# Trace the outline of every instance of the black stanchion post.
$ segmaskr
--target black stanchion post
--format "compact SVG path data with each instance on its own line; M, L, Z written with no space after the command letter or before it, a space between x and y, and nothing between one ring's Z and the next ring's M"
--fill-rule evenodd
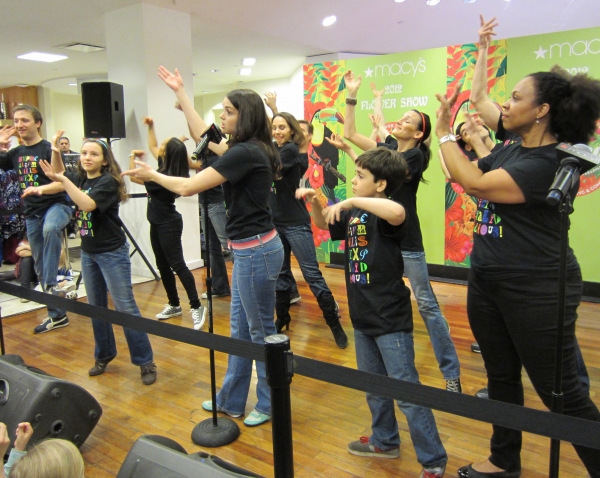
M5 346L4 342L3 329L1 311L1 307L0 310L0 350L2 355L5 355Z
M274 474L275 478L290 478L294 476L291 410L290 393L290 386L293 375L293 356L291 351L289 338L282 333L265 337L265 355L267 382L271 389L272 437L273 442Z

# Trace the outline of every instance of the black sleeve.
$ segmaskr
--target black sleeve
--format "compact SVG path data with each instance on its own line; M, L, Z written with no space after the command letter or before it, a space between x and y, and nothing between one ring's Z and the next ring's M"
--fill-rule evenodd
M238 144L227 150L212 166L218 172L226 178L230 183L235 184L244 178L257 164L257 160L253 151L249 149L248 144ZM253 145L254 148L260 148L260 145Z
M504 168L516 183L524 194L527 204L536 203L545 203L548 191L553 181L558 168L558 161L553 153L550 155L543 151L528 151L527 154L523 154L518 160L504 167Z
M283 174L288 170L294 167L300 163L300 157L297 145L293 143L288 142L282 146L279 150L280 158L283 166L282 171Z
M11 158L8 152L1 152L0 155L0 169L6 171L15 169Z
M346 234L348 219L350 213L349 209L341 212L340 216L340 220L335 222L334 224L329 224L329 229L330 235L332 240L343 240L346 238Z
M398 225L392 225L387 221L377 216L378 224L378 228L381 235L391 238L399 242L403 239L406 233L406 227L408 216L408 212L404 220L402 224Z

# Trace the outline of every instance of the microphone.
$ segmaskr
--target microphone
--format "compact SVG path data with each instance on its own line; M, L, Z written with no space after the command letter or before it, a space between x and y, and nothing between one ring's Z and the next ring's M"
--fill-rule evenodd
M222 133L217 126L213 123L202 135L199 140L194 151L191 156L192 160L196 161L200 158L208 146L209 142L220 143L223 137Z
M593 155L591 149L586 144L579 144L571 145L567 143L560 143L556 148L557 152L557 156L561 161L553 182L549 190L546 201L550 205L557 205L578 181L581 173L583 174L600 164L600 157Z

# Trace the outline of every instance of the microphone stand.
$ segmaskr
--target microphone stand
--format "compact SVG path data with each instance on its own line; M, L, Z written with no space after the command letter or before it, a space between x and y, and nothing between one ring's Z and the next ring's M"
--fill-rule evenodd
M204 420L195 426L192 432L192 441L199 446L208 447L217 447L227 445L236 440L240 434L239 425L228 417L217 417L216 387L215 364L215 354L213 349L210 349L210 366L211 388L212 412L212 418ZM212 282L210 260L210 236L208 224L209 219L208 214L208 207L207 192L202 192L203 202L203 211L205 228L206 264L206 281L207 301L209 325L208 333L213 334Z

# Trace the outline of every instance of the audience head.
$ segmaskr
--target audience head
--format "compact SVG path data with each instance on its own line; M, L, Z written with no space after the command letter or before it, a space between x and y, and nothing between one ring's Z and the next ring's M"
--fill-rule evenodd
M58 142L61 152L65 153L69 153L70 151L70 142L68 138L63 136L64 137L59 138L59 142Z
M466 122L460 122L455 129L455 134L457 138L457 143L460 148L465 151L473 151L474 149L471 143L470 136L466 126ZM484 134L484 130L489 136L491 133L489 129L486 125L482 124L478 126L478 132L482 135Z
M189 177L189 172L188 153L185 144L177 138L173 137L164 141L159 149L158 158L158 172L170 176L185 177Z
M304 134L298 122L292 114L284 112L282 112L274 115L272 119L272 126L273 138L280 147L287 142L292 142L300 146L305 140Z
M49 439L39 442L34 446L15 464L10 473L10 478L84 478L84 462L80 452L74 444L66 440L58 439Z
M220 114L222 132L231 136L228 143L230 147L243 142L251 142L260 143L270 160L274 177L278 177L281 169L281 163L278 152L272 142L271 124L265 110L262 98L254 91L247 89L237 89L229 92L223 101L224 111Z
M301 120L297 120L304 134L305 139L306 143L308 143L312 140L312 136L314 131L314 128L312 124L306 120L302 119Z
M30 105L23 104L16 106L13 110L13 117L14 125L17 131L19 138L26 142L29 140L35 139L40 135L39 131L43 121L42 115L38 109Z
M356 175L352 182L355 195L361 197L372 197L378 187L388 197L395 193L401 186L405 180L408 173L408 167L404 158L400 152L384 147L379 147L368 151L360 155L355 161ZM359 184L363 182L364 185Z
M111 149L106 142L100 139L91 138L87 138L82 146L81 156L77 166L78 173L82 176L87 177L87 172L84 166L86 155L98 155L97 157L102 160L101 174L108 174L116 180L119 186L119 202L125 202L128 198L125 182L121 176L121 168L115 159Z

